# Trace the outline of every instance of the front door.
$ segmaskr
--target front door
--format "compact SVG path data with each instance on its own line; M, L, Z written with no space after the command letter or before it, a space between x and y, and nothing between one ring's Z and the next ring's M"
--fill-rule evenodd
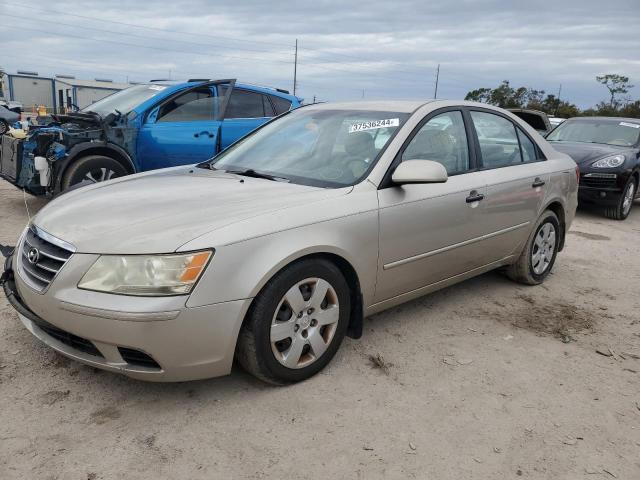
M417 130L406 146L399 154L399 161L414 159L431 160L442 163L447 170L449 177L446 183L391 186L379 190L379 223L380 267L375 301L380 302L473 269L483 264L485 246L483 237L489 232L484 221L484 197L486 193L486 177L483 171L475 171L475 155L473 149L469 148L468 136L469 126L464 122L462 111L450 110L430 116Z
M137 158L143 170L147 170L201 162L213 157L217 151L221 122L216 116L217 110L214 86L206 85L188 91L168 99L148 114L138 136Z

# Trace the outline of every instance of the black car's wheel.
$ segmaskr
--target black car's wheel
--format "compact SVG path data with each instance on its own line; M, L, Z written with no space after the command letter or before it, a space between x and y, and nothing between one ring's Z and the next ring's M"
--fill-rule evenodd
M9 128L9 127L8 123L4 120L0 119L0 135L2 135L8 132Z
M91 184L101 182L123 176L128 174L126 168L119 162L109 157L97 155L90 155L79 159L73 162L64 175L61 186L62 192L75 185L82 183Z
M276 275L262 290L254 301L239 335L236 357L245 370L264 381L275 384L288 384L306 379L317 373L331 361L343 340L348 325L350 310L350 295L347 283L340 271L333 263L319 259L309 259L292 264Z
M529 285L534 285L542 283L549 274L554 264L556 257L559 244L561 231L557 216L551 211L547 210L540 217L518 260L507 268L507 275L513 280L517 282Z
M632 176L627 183L616 205L605 208L605 216L612 219L619 220L625 220L628 216L632 208L638 185L636 179Z

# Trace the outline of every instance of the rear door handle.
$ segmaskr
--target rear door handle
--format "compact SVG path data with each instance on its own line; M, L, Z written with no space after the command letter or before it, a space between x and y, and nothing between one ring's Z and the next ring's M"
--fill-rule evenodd
M532 188L536 188L539 187L544 186L546 182L541 179L538 176L534 181L532 185Z
M466 199L466 203L471 203L483 200L484 199L484 195L479 193L477 190L472 190L469 195Z
M201 135L208 135L209 138L213 138L214 136L213 134L207 131L201 131L203 132L195 133L194 132L194 137L197 138Z

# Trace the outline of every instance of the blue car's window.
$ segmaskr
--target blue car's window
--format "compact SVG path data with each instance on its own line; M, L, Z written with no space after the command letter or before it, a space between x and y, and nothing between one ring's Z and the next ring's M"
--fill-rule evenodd
M271 99L275 107L276 115L278 115L290 110L292 102L286 99L277 96L271 95Z
M407 113L383 111L337 110L312 110L298 109L270 123L246 137L215 158L214 168L239 171L248 169L287 179L291 182L324 187L340 187L354 184L364 178L374 165L381 151L408 117Z
M189 91L170 100L163 104L159 110L157 122L182 122L205 121L214 120L215 106L217 97L214 97L211 89L207 87L203 87Z
M263 95L259 93L236 89L234 89L227 105L225 116L226 119L241 118L260 118L273 115L267 115L264 106ZM223 86L223 92L226 90Z

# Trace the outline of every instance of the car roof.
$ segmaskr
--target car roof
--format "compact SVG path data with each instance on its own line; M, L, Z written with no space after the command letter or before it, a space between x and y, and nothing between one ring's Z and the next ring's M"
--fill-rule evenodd
M619 121L636 123L640 123L640 119L636 118L626 117L619 117L597 116L583 116L579 117L573 117L567 120L586 120L584 121L596 120Z
M248 83L236 82L235 87L252 90L258 92L281 97L291 100L296 99L301 102L303 100L299 97L295 96L285 91L280 90L275 87L265 86ZM169 80L160 80L140 84L149 85L157 85L169 87L176 87L177 90L181 87L208 83L217 80L213 79L209 80L204 79L198 80L189 80L185 81Z

